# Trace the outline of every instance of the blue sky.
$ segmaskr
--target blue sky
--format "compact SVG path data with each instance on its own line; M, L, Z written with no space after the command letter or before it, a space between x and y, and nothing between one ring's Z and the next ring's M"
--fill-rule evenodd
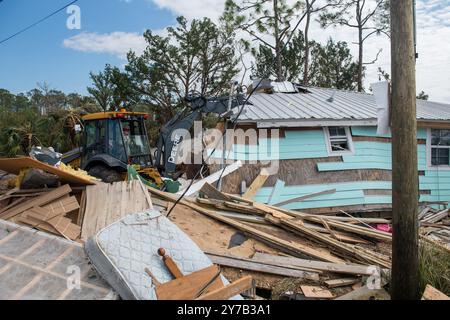
M126 33L136 33L140 34L147 29L160 29L172 24L176 15L165 9L160 9L150 1L142 0L136 0L129 2L118 0L80 0L77 4L81 10L81 30L69 30L66 26L66 21L70 16L64 11L24 33L0 45L0 88L5 88L13 92L20 92L29 90L35 87L37 82L45 81L58 90L84 92L89 80L88 72L101 70L107 62L119 66L125 62L115 55L107 53L94 53L76 51L63 45L64 40L82 33L94 32L104 34L119 31ZM70 2L69 0L42 0L38 1L22 0L3 0L0 4L0 39L3 39Z
M142 34L147 28L161 34L167 26L173 25L178 15L183 15L189 19L207 17L217 20L223 10L225 0L80 0L77 4L81 10L81 30L68 30L65 21L70 17L66 12L62 12L30 30L5 43L0 45L0 88L5 88L15 93L27 91L35 87L37 82L48 82L53 88L69 92L86 93L86 86L90 84L89 72L102 70L105 64L109 63L121 67L126 63L125 54L130 49L140 52L146 47ZM417 31L419 58L417 62L417 92L423 90L430 95L430 100L441 102L450 103L450 0L417 0ZM0 40L12 34L70 2L70 0L2 0L0 4ZM376 64L368 65L365 84L367 90L371 83L378 81L378 67L390 72L390 44L387 36L370 37L365 46L365 61L373 60L379 49L383 49ZM310 38L323 43L330 37L348 43L353 55L357 57L356 31L342 27L322 29L317 23L313 21ZM251 57L245 59L248 68ZM375 0L368 0L367 4L374 4Z

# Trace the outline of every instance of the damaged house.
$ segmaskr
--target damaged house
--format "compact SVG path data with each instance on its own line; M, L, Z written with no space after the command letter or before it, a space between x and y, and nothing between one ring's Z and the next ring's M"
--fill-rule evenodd
M272 83L272 90L258 90L251 98L252 105L246 106L238 121L238 127L246 132L252 131L257 133L257 138L236 139L227 156L228 161L241 160L244 164L241 168L224 179L224 193L242 193L260 173L262 166L271 166L275 169L255 196L254 200L291 209L314 213L329 213L344 210L348 212L390 212L392 200L391 134L377 135L377 105L372 94L343 91L331 89L304 87L286 83ZM421 203L447 203L450 199L450 105L417 100L417 145L420 198Z

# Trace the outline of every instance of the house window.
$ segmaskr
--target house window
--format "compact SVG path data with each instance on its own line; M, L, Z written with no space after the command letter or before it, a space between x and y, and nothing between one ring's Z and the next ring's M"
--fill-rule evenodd
M348 127L329 127L325 129L326 135L328 139L327 140L328 150L330 154L349 153L353 151L351 138Z
M431 165L441 165L450 166L450 130L444 129L431 129Z

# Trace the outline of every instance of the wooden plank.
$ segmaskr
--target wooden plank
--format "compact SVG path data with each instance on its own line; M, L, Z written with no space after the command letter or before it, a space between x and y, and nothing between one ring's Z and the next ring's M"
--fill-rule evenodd
M215 182L222 176L222 178L235 171L241 167L242 166L242 162L241 161L237 161L232 164L228 165L225 169L222 169L214 173L207 177L196 182L190 187L188 191L185 195L190 196L196 193L202 188L205 183L209 183L211 184ZM184 193L185 189L183 189L176 193L177 195L181 195Z
M449 209L446 209L442 211L435 214L430 217L423 219L422 222L433 223L439 222L441 220L447 217L449 212Z
M16 206L21 203L23 203L23 200L27 199L25 198L27 197L22 197L17 199L16 199L13 201L8 205L0 210L0 214Z
M220 271L219 266L214 265L207 268L197 271L185 276L173 280L160 285L156 286L156 293L158 300L191 300L195 299L197 294L199 294L203 287L205 287ZM224 285L219 275L208 288L205 293L224 287Z
M33 159L29 157L24 157L22 158L10 158L0 159L0 169L14 174L19 174L22 169L27 168L33 168L40 169L55 175L59 177L61 182L76 185L94 185L95 182L82 177L80 177L47 164Z
M119 182L111 184L99 183L94 186L86 186L86 204L84 212L84 217L82 227L81 239L85 241L90 237L94 235L100 230L117 221L129 214L141 212L152 208L152 203L146 189L142 189L139 179L127 182Z
M250 289L255 285L250 275L240 279L224 287L210 292L196 299L197 300L226 300L232 297Z
M207 182L206 182L199 191L199 193L207 196L208 198L213 199L227 201L231 201L231 198L227 196L219 191L217 189Z
M342 274L361 275L372 275L373 271L368 267L370 266L352 264L340 263L331 263L319 261L301 259L295 257L279 256L256 252L252 260L264 263L278 266L291 267L307 268L313 270L329 272Z
M298 256L307 256L330 262L342 262L341 259L327 252L321 251L307 245L282 239L239 222L229 218L221 216L213 211L203 208L193 203L195 200L188 201L186 197L179 202L201 213L214 219L234 227L253 237L254 238L264 242L273 247L283 251L284 252ZM174 202L178 200L179 196L174 194L167 193L153 188L149 188L150 192L170 201Z
M334 298L333 294L328 290L320 287L314 286L310 286L302 285L300 287L305 297L309 298L326 299L330 299Z
M336 279L324 281L328 288L333 288L345 286L353 285L353 284L361 282L361 279L353 278L343 278L341 279Z
M83 190L82 193L80 201L80 207L77 219L77 225L82 226L83 218L84 220L84 215L86 204L86 190Z
M211 259L213 263L218 264L222 266L231 267L240 269L260 272L265 273L297 278L301 278L318 281L319 280L319 276L317 272L308 272L292 268L269 265L256 261L249 259L227 255L222 254L210 253L206 252L207 256Z
M290 220L280 219L281 224L287 227L288 230L298 233L309 238L318 242L326 245L334 249L332 251L342 256L349 256L354 258L360 261L371 263L382 266L386 268L390 268L391 264L387 257L381 257L381 255L377 255L361 248L340 242L326 235L321 234L315 231L309 229L294 221Z
M36 198L30 200L26 202L8 210L0 214L0 218L6 220L10 219L23 212L33 207L38 206L42 206L50 203L70 193L71 189L69 185L64 185L45 194Z
M327 220L327 224L332 227L349 232L369 237L382 241L388 242L392 242L392 235L389 233L373 229L368 229L370 228L350 224L343 222L337 221ZM315 217L304 217L305 220L313 221L314 222L321 223L321 219L325 219L323 217L319 218Z
M435 288L428 284L427 284L421 300L450 300L450 297L449 297Z
M312 193L296 197L277 203L271 205L276 206L281 206L296 202L300 202L300 201L312 198L317 197L321 195L331 194L336 192L336 189L328 189L330 190L325 190L320 192Z
M243 195L242 198L249 200L252 200L259 190L262 187L269 177L269 175L267 171L263 170L261 172L252 183L250 186Z

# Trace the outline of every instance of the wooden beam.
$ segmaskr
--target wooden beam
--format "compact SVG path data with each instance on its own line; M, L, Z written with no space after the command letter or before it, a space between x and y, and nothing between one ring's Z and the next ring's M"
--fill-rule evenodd
M427 285L424 292L422 296L422 300L450 300L450 297L449 297L435 288L428 284Z
M69 185L64 185L45 194L36 198L30 200L8 210L0 214L0 219L8 220L25 211L33 207L38 206L42 206L54 201L70 193L71 189Z
M206 252L207 256L211 259L213 263L223 266L259 272L289 277L298 278L302 278L317 281L319 280L319 276L317 271L308 271L300 270L293 268L270 265L257 261L250 259L221 254L213 253Z
M267 180L269 176L268 172L266 170L262 170L261 172L252 183L245 193L243 194L242 198L249 200L252 200L259 190L264 184Z
M226 300L232 297L250 289L254 286L254 282L250 275L240 279L224 287L210 292L196 299L197 300Z
M213 199L225 201L231 201L231 198L219 191L210 184L207 182L206 182L199 191L199 193L207 196L208 198Z
M369 267L369 266L353 264L341 263L331 263L319 261L301 259L295 257L279 256L256 252L253 258L254 261L258 261L264 263L278 266L306 268L311 270L315 270L327 272L343 274L360 275L372 275L373 271Z
M353 278L345 278L341 279L336 279L324 281L328 288L334 288L339 287L352 285L356 283L361 282L361 279Z

